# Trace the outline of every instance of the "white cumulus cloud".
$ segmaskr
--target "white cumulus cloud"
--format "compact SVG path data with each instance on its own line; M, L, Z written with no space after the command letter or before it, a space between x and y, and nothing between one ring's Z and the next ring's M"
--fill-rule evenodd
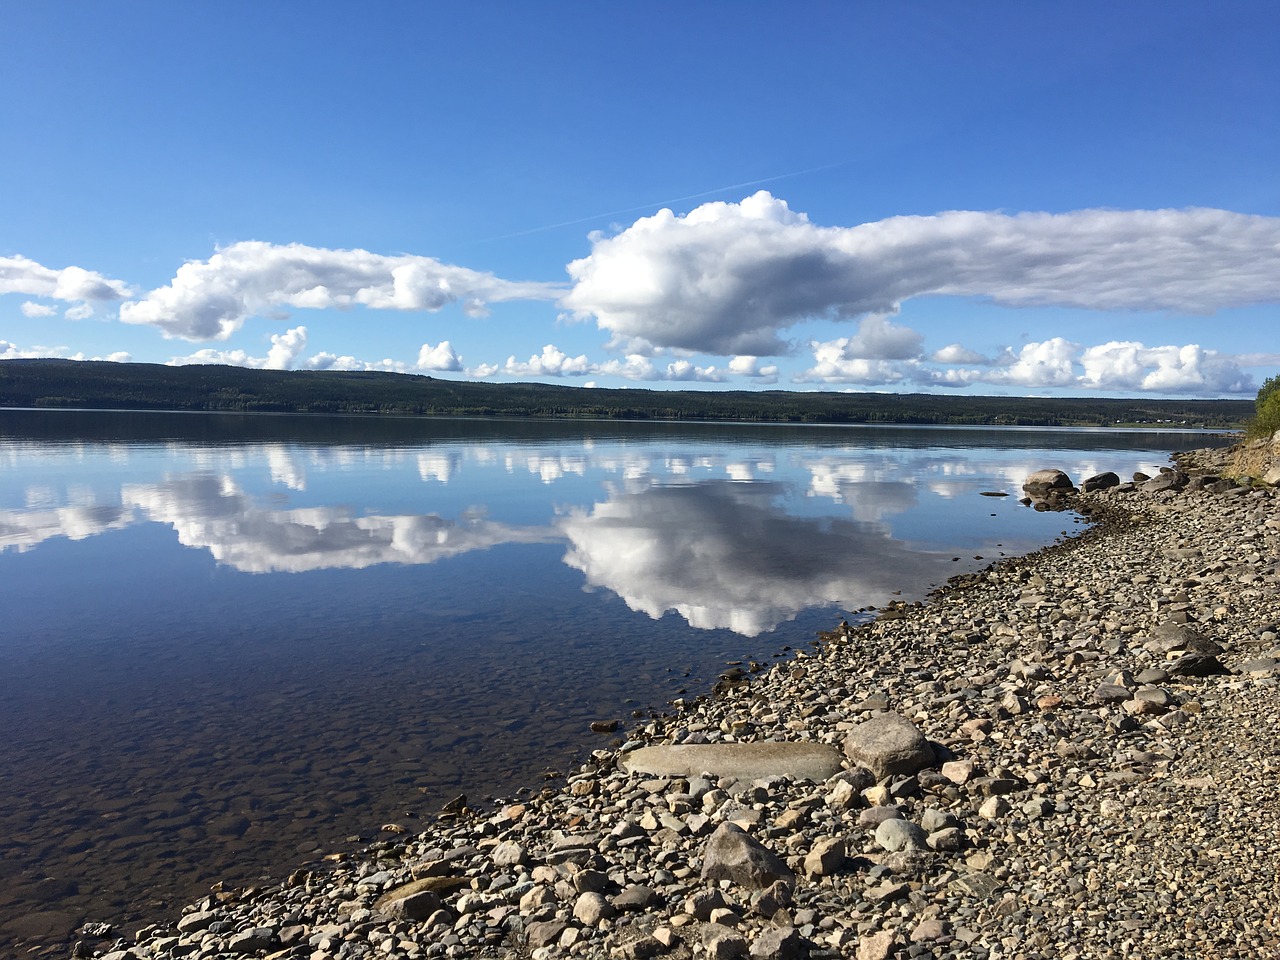
M509 376L581 376L592 372L592 366L585 355L570 357L553 345L549 343L543 347L541 354L531 356L528 362L518 362L514 355L509 357L501 369L502 373Z
M805 319L892 315L909 298L927 295L982 297L1004 305L1077 307L1098 310L1159 310L1203 314L1225 308L1280 300L1280 219L1212 209L1158 210L1086 210L1062 214L952 211L929 216L901 216L851 227L819 227L764 190L738 203L706 203L681 217L666 209L639 220L614 237L594 236L591 254L568 265L573 287L560 302L578 318L591 317L617 341L720 354L774 355L788 351L780 332ZM864 327L866 359L895 359L885 351L910 352L907 337L877 339Z
M696 365L689 360L678 360L668 364L663 379L671 381L716 382L723 382L725 378L724 374L713 365L704 367Z
M952 343L934 352L928 359L940 364L975 365L991 366L994 361L980 353L965 347L958 343Z
M1082 385L1106 389L1120 389L1162 392L1246 392L1254 388L1252 379L1242 371L1236 361L1198 345L1145 347L1141 342L1120 342L1114 341L1086 349L1080 358L1084 373L1081 379Z
M73 302L106 302L126 299L134 294L125 283L77 266L70 266L60 269L50 268L23 256L0 257L0 294L16 293Z
M307 343L307 331L305 325L287 330L284 334L272 335L271 340L272 344L264 365L266 369L281 370L291 369L297 357L305 350Z
M976 354L955 343L927 357L935 366L915 360L874 360L849 357L846 339L812 344L816 364L796 378L800 382L846 383L867 386L909 383L924 386L959 388L982 384L1038 390L1052 388L1081 388L1112 391L1210 395L1250 393L1256 388L1251 377L1241 369L1241 361L1194 344L1149 347L1138 341L1112 342L1086 347L1057 336L1048 340L1026 343L1016 350L1007 348L995 359Z
M171 358L166 364L172 366L202 364L219 364L264 369L284 370L292 369L307 345L307 331L304 325L270 337L272 345L265 357L252 357L244 349L224 350L205 348L188 355Z
M541 353L531 356L527 362L520 362L512 355L502 364L482 363L467 370L468 375L477 378L485 378L500 375L511 377L615 376L634 381L723 382L726 378L725 373L713 365L702 366L685 359L674 360L661 369L649 358L640 354L632 354L622 359L614 359L601 363L590 362L585 355L570 357L553 345L547 344Z
M461 357L456 353L449 340L445 340L434 346L427 342L421 345L416 365L419 370L446 371L462 371Z
M755 379L767 384L776 383L778 379L779 369L777 365L767 365L761 366L758 357L746 355L739 355L731 358L728 365L730 372L738 376Z
M858 333L844 341L842 349L845 359L898 360L914 359L920 355L924 338L920 333L907 327L895 324L884 316L874 315L862 319L859 323Z
M595 372L601 375L610 376L619 376L626 379L642 381L650 381L660 379L656 367L650 359L640 354L630 354L623 360L614 359L599 365Z
M144 299L121 304L120 317L123 322L157 326L165 336L194 340L226 339L250 317L279 307L320 308L363 306L375 309L436 311L459 300L470 315L483 316L486 303L521 299L554 300L563 288L553 283L507 281L490 274L442 263L430 257L410 255L385 256L362 250L325 249L298 244L280 245L257 241L242 241L222 248L206 261L191 261L179 268L170 284L151 291Z
M117 351L104 355L87 355L82 350L72 354L66 346L49 347L39 345L24 349L9 341L0 339L0 360L16 359L54 358L81 361L86 360L116 362L129 362L133 359L127 351Z
M909 379L913 371L913 366L905 361L849 356L850 338L837 338L837 340L811 343L816 364L795 378L799 382L849 383L870 386L893 384Z
M320 352L305 361L302 365L304 369L370 372L410 373L409 365L402 361L386 358L375 361L365 360L349 355L338 355L328 352Z
M52 306L38 303L31 301L27 301L21 304L20 309L23 315L29 318L36 318L52 316L57 313L57 309Z
M1080 346L1058 336L1047 341L1026 344L995 381L1030 387L1069 386L1075 382L1075 364L1080 354Z

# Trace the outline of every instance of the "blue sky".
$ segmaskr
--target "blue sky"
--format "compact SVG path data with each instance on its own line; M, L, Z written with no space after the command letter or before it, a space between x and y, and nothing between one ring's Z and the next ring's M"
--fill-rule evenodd
M0 8L0 357L57 356L306 368L390 369L438 376L621 386L915 391L1024 395L1249 396L1280 367L1280 59L1273 54L1280 13L1271 3L810 3L495 4L491 3L48 3Z

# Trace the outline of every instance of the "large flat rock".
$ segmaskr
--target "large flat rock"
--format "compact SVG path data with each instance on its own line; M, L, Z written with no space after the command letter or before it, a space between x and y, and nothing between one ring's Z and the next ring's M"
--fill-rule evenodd
M825 744L801 742L753 742L748 743L661 745L643 747L624 755L620 762L623 769L629 773L656 776L696 776L704 773L719 777L730 776L743 780L754 780L773 776L824 781L842 770L842 755L836 747Z

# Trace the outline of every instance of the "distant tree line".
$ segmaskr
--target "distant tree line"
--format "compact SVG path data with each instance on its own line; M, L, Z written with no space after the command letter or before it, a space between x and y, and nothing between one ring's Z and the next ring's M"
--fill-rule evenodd
M1093 398L1021 398L950 395L767 391L677 391L583 387L528 383L486 383L382 372L312 371L276 371L217 365L170 366L151 364L40 359L0 361L0 407L109 409L574 419L773 422L777 423L1072 426L1144 425L1163 424L1214 429L1238 429L1262 407L1249 400L1178 400ZM1280 411L1280 392L1269 393Z

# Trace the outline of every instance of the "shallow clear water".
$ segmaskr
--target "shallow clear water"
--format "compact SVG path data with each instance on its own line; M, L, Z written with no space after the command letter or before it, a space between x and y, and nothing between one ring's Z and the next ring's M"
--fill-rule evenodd
M460 791L475 800L533 786L593 745L588 722L656 709L681 692L703 693L727 660L772 658L863 607L919 597L951 575L1047 544L1072 528L1071 516L1032 512L1017 503L1022 479L1036 468L1059 467L1078 479L1105 470L1154 472L1174 449L1207 443L1203 435L1076 431L560 423L0 411L0 790L0 942L56 943L84 920L128 920L191 900L221 878L237 884L286 871L390 820L410 826Z

